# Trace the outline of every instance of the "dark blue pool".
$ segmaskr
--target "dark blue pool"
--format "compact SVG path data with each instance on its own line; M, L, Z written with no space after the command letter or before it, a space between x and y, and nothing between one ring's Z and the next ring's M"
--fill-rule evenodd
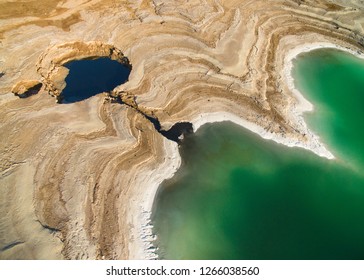
M130 68L120 63L109 58L103 57L103 58L83 60L78 60L72 61L64 65L69 69L69 73L65 80L67 85L66 86L62 93L63 99L63 103L71 103L81 101L93 96L99 93L111 91L113 89L117 86L124 83L128 80L131 70Z

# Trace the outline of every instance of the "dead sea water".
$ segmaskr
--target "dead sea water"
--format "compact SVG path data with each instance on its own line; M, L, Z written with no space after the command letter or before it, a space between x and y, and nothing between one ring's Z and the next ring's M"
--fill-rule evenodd
M294 63L293 73L299 90L315 105L315 112L304 115L308 124L321 138L338 159L329 161L303 149L286 147L264 139L238 126L228 122L203 125L196 134L187 136L180 149L183 164L174 177L162 184L156 199L153 212L154 230L158 237L159 257L169 259L364 259L364 153L363 113L364 95L364 63L351 55L336 50L322 49L301 55Z
M296 77L296 86L315 107L313 112L306 114L305 118L311 130L320 135L323 140L331 149L340 160L360 170L364 170L364 132L363 128L364 120L364 60L358 58L345 52L332 49L319 49L306 54L302 54L295 64L293 71L293 76Z

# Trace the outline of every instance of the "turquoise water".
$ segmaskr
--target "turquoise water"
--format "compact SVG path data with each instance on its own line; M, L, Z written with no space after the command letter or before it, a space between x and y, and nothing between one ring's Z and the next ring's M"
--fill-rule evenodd
M117 86L126 82L131 71L132 70L118 62L105 57L96 59L80 60L71 61L64 66L69 69L69 73L66 78L66 87L62 93L64 103L71 103L81 101L91 97L99 93L111 91Z
M324 49L314 51L306 55L302 55L300 59L296 61L293 73L294 77L302 77L296 81L297 87L302 91L307 99L316 105L313 113L306 114L306 120L310 128L322 137L327 144L335 151L337 157L354 167L363 169L364 165L364 132L363 128L364 120L364 60L359 59L354 56L344 52L331 49Z
M286 147L264 139L238 126L228 122L204 125L195 135L187 136L180 149L183 165L172 179L164 182L159 191L154 208L153 219L158 240L160 258L170 259L364 259L364 175L362 171L363 156L361 123L357 118L364 118L360 112L363 96L361 74L364 70L363 63L351 56L337 51L323 50L308 53L296 61L293 74L299 81L298 86L311 101L315 103L317 110L306 117L310 125L332 149L338 159L332 161L321 158L306 150ZM326 89L324 84L336 83ZM346 76L350 76L350 87L347 83ZM348 109L349 103L358 109Z

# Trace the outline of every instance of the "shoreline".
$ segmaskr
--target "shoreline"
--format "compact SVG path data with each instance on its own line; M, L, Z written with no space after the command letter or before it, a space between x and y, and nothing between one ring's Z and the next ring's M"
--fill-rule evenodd
M309 43L298 46L292 49L285 55L284 62L283 72L286 84L291 92L298 101L293 108L297 111L296 114L302 115L302 113L313 110L314 108L313 104L311 104L297 88L295 88L293 75L292 77L293 62L299 55L310 52L314 50L321 49L335 49L349 53L360 59L364 59L364 53L359 53L348 47L344 47L333 43L325 42L321 42L317 43Z
M163 181L173 177L181 165L181 157L179 153L178 144L163 137L163 143L165 155L164 156L165 159L163 163L159 165L157 169L147 172L139 181L139 186L148 186L147 189L140 188L138 193L135 195L139 202L133 204L134 208L128 211L129 220L132 226L132 232L133 240L129 242L128 251L129 249L129 259L139 260L142 259L157 259L158 257L154 243L156 237L153 232L153 226L151 222L152 211L156 196Z
M334 155L328 150L320 140L320 138L308 129L303 117L304 112L312 111L314 107L294 85L294 79L292 75L293 62L300 54L309 52L316 49L333 48L350 53L364 60L364 54L359 54L351 49L329 43L315 43L305 44L292 49L285 55L283 71L284 75L284 80L293 96L296 100L289 113L307 132L310 140L306 143L300 142L294 139L282 137L275 133L268 132L262 127L254 123L241 118L234 114L226 112L214 112L201 114L190 121L193 125L194 133L205 124L228 121L232 122L258 135L264 139L273 141L288 147L299 147L310 151L321 157L324 157L330 160L335 159ZM131 259L158 259L155 246L155 241L158 237L154 235L151 218L153 208L158 191L163 181L173 177L180 167L182 159L180 155L178 147L176 143L169 141L164 138L164 145L166 154L169 159L164 162L158 169L164 172L153 171L150 175L155 173L159 176L148 176L149 180L145 183L150 186L146 192L142 193L142 199L140 207L132 219L136 230L133 235L138 234L137 242L128 245Z
M323 147L323 149L327 151L327 153L319 156L323 156L329 159L335 159L335 156L326 148L324 143L321 141L319 136L315 134L308 128L303 116L304 113L309 112L314 110L314 105L306 99L303 93L299 89L295 87L295 83L294 78L292 74L293 66L293 62L299 55L313 51L319 49L334 49L348 53L360 59L364 59L364 53L356 51L347 46L348 47L341 46L333 43L327 42L317 42L315 43L308 43L295 47L289 51L284 57L283 61L284 65L282 70L285 84L286 84L290 92L296 100L289 112L290 114L290 118L292 118L303 127L304 127L311 139L315 142ZM315 151L309 148L309 149L317 154Z

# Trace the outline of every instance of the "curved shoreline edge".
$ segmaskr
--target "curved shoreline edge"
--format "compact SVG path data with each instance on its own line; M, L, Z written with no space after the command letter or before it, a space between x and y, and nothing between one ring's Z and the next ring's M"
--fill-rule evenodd
M285 57L284 62L284 69L283 71L286 83L288 85L289 89L293 95L298 101L295 107L296 114L300 116L305 112L311 111L314 109L314 105L309 102L299 90L295 87L294 83L294 79L292 75L293 66L293 62L299 55L313 51L319 49L334 49L346 52L351 54L360 59L364 59L364 53L359 53L355 51L348 47L343 47L336 44L325 42L319 42L317 43L308 43L294 48L289 51Z
M324 42L315 42L301 45L290 50L284 57L284 62L283 73L285 82L293 96L297 101L290 111L290 115L301 125L305 128L309 136L310 141L306 143L300 142L294 139L290 139L282 137L277 134L266 131L263 127L227 112L214 112L201 114L189 122L193 123L194 133L205 124L218 122L229 121L234 123L258 135L264 139L273 141L288 147L299 147L310 151L321 157L331 160L336 158L324 145L320 140L319 136L315 135L307 126L303 117L303 113L314 110L314 107L294 85L294 79L292 75L293 62L300 54L309 52L318 49L322 49L329 48L347 52L361 59L364 59L364 54L356 51L348 47L343 47L332 43ZM147 176L148 180L142 183L149 186L145 192L141 193L140 207L134 211L129 211L129 219L134 226L132 230L132 236L135 238L129 244L129 255L130 259L158 259L158 257L154 243L157 238L154 234L153 227L151 219L153 207L159 189L164 180L172 178L180 167L182 161L177 144L164 138L164 147L168 158L151 176Z

